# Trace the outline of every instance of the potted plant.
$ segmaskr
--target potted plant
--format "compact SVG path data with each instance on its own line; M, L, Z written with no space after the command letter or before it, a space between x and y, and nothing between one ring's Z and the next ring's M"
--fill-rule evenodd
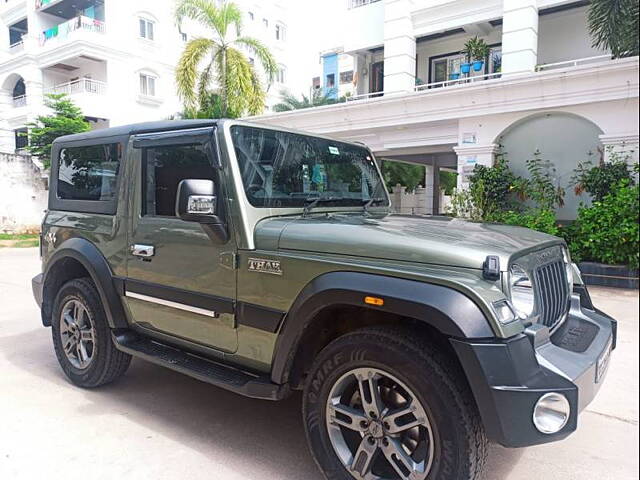
M465 62L462 63L460 67L461 69L461 73L466 74L470 73L471 67L472 66L471 61L474 57L474 54L478 38L477 36L469 39L465 44L463 49L460 53L465 56Z
M481 71L484 66L485 60L488 56L490 52L490 48L488 44L482 39L475 37L475 42L473 54L473 60L474 58L473 67L474 71Z

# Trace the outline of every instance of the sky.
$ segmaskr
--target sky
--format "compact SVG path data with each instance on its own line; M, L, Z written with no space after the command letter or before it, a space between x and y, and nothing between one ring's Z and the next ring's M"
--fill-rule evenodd
M319 52L336 47L342 46L341 29L341 13L346 11L346 0L286 0L289 4L288 38L290 38L291 58L295 60L295 65L291 65L289 78L292 89L297 87L300 92L292 92L299 94L303 92L308 95L312 77L320 75L321 67L319 60Z

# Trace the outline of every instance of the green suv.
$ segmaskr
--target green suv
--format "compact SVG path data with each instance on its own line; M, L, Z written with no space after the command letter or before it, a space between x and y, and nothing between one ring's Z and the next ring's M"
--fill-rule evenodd
M42 273L32 279L44 326L51 326L55 353L66 376L79 387L99 387L125 374L133 355L255 399L281 400L297 389L303 392L303 418L310 450L327 479L478 479L482 474L490 441L514 448L561 440L577 429L578 416L601 387L616 340L616 321L595 309L562 240L523 228L466 222L452 217L391 215L389 198L372 152L362 145L231 120L196 120L148 123L107 129L59 138L53 145L49 207L42 225Z

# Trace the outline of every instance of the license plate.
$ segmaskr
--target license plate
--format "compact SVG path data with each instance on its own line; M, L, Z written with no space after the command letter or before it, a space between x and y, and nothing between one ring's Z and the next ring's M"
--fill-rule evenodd
M595 382L598 383L601 381L606 373L608 367L612 349L612 339L610 339L605 350L598 359L596 367L596 373Z

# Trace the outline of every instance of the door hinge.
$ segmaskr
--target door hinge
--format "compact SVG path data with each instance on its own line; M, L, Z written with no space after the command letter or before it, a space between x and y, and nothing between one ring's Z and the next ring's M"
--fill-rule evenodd
M239 257L237 253L233 252L224 252L220 254L220 261L222 265L233 270L237 270L239 267Z

